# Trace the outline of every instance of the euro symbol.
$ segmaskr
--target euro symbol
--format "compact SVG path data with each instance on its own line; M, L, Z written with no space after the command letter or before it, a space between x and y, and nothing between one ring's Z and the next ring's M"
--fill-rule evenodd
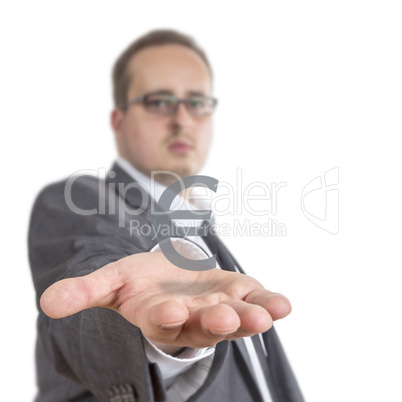
M163 230L158 230L158 228L166 227L170 227L170 221L174 219L187 220L201 219L208 220L211 218L212 210L199 210L195 211L181 210L170 210L171 205L176 196L183 190L192 186L205 187L215 192L219 181L209 176L198 175L194 176L190 176L174 182L163 192L157 205L154 211L149 211L147 217L153 224L161 250L168 260L175 265L183 269L194 271L202 271L214 268L216 267L216 255L208 258L200 260L195 260L189 259L183 256L176 251L172 243L170 234ZM202 227L193 227L186 231L187 235L198 236L203 229Z

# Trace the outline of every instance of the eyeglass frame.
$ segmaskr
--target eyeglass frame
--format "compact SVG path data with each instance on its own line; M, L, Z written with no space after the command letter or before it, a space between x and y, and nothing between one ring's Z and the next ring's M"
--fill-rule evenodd
M193 116L198 117L212 114L215 110L218 103L218 99L209 96L203 95L195 95L197 96L212 101L212 109L211 113L207 113L199 115L195 115L190 112L187 105L190 99L188 98L178 98L172 94L162 93L158 91L150 92L137 97L133 99L128 101L119 108L122 110L126 110L133 104L140 103L144 104L145 99L149 96L156 95L163 95L170 96L176 100L175 107L171 113L154 113L147 111L149 113L157 115L162 115L167 116L171 115L176 114L179 104L183 103L187 111Z

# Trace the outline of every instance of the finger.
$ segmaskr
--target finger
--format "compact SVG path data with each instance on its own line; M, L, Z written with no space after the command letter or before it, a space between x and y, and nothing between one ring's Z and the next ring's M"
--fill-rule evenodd
M174 344L183 327L189 316L189 313L186 307L178 301L170 300L151 306L149 309L144 306L141 310L141 317L138 318L138 323L135 324L140 327L145 336L156 341L164 343Z
M260 306L267 310L273 320L281 319L288 315L291 311L291 305L288 299L284 296L278 293L274 293L267 290L254 290L248 294L244 300L248 303L255 304Z
M250 336L257 333L261 333L266 331L271 328L272 324L272 319L270 315L266 309L259 305L255 304L251 304L240 300L235 301L231 300L228 300L223 303L230 305L238 315L241 323L241 328L232 335L239 337Z
M236 332L240 325L240 320L238 315L230 306L223 304L217 304L215 305L202 307L190 313L190 317L183 326L182 330L177 340L181 344L198 348L216 345L219 342L224 339L230 334Z
M57 282L50 286L42 295L40 301L41 307L45 314L53 318L61 318L71 315L88 308L97 306L114 308L114 302L117 292L123 285L117 262L107 265L90 274L81 277L64 279Z
M200 324L205 333L209 334L211 333L215 335L224 335L235 332L239 328L241 323L238 315L233 308L225 304L217 304L203 309L201 312Z

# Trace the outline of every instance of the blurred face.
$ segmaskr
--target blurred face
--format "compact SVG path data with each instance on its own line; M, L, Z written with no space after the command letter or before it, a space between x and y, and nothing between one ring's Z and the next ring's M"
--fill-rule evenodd
M127 110L123 111L116 109L112 112L112 126L115 133L118 150L120 155L145 174L150 175L152 171L160 170L171 171L183 177L198 173L205 161L209 150L212 134L212 120L211 115L193 116L188 112L184 104L179 104L175 113L171 115L159 115L148 112L142 103L136 103L129 106ZM128 94L129 100L145 94L157 92L174 95L178 98L184 98L196 94L211 96L211 79L209 71L202 59L192 50L180 45L171 44L146 48L138 52L132 59L128 67L132 78ZM157 179L167 185L176 180L171 176L160 175Z

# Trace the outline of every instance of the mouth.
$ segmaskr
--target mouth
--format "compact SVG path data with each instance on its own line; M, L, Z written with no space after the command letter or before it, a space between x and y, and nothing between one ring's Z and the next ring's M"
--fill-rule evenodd
M179 140L172 142L168 147L169 151L176 154L185 154L191 151L192 150L192 146L187 142L180 140Z

